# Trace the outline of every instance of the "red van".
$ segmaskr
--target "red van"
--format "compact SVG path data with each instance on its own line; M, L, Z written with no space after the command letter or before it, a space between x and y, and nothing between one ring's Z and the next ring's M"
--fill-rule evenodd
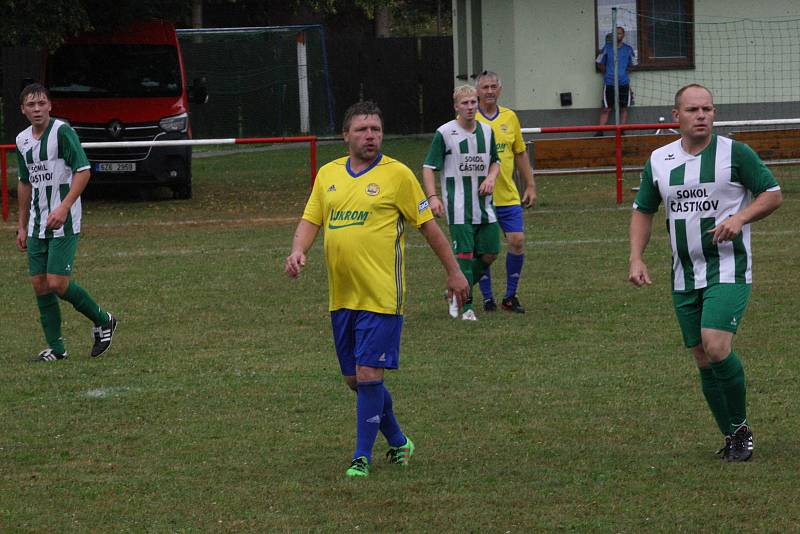
M82 142L181 140L190 138L189 99L194 103L204 103L208 95L204 81L197 80L191 89L187 87L183 62L174 24L163 21L139 22L122 31L84 33L64 44L46 57L45 82L50 92L53 107L52 115L66 120L76 131ZM85 151L91 163L92 181L98 183L160 185L171 187L175 198L190 198L192 194L191 146L90 148Z

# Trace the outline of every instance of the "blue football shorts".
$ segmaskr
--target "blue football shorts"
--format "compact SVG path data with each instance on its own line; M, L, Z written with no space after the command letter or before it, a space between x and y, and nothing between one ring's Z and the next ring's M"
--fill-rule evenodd
M524 232L523 210L521 205L512 205L510 206L497 206L495 209L499 225L504 233L519 232Z
M399 351L403 320L403 315L383 314L360 310L340 309L330 313L335 347L341 370L342 376L356 376L356 365L378 368L395 369L399 368Z

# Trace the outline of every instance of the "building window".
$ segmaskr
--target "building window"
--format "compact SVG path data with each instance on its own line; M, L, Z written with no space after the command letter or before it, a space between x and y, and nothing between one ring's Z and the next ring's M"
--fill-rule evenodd
M638 62L637 69L677 69L694 68L693 0L596 0L596 21L597 51L599 52L612 33L612 8L617 7L617 25L625 28L626 34L625 41L634 48Z

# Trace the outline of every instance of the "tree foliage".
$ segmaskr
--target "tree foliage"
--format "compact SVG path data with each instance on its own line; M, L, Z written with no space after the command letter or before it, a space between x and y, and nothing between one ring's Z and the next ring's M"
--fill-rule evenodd
M107 30L112 31L134 20L160 18L176 21L187 20L191 12L192 0L4 0L0 0L0 45L8 46L19 45L41 48L56 48L67 39L83 31L98 30Z

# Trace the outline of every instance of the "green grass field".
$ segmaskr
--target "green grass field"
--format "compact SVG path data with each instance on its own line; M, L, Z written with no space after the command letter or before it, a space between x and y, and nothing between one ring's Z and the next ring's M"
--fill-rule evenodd
M797 170L777 170L787 200L775 216L754 225L755 281L750 307L735 343L748 372L750 415L756 438L756 455L749 464L722 464L713 453L722 441L703 400L691 358L682 346L669 295L669 253L663 223L656 224L648 255L654 286L636 291L627 281L627 225L636 175L627 176L624 206L615 206L612 176L540 177L538 209L526 212L527 258L519 294L528 314L480 314L478 324L450 320L441 297L445 276L417 231L409 234L407 268L409 292L400 371L387 376L400 422L418 446L412 464L406 471L377 461L368 480L344 478L354 440L355 399L341 382L331 339L321 241L312 250L308 267L297 282L288 280L281 270L309 186L306 148L195 159L195 198L190 201L85 200L83 233L74 278L122 321L110 353L90 360L90 324L69 306L62 306L69 361L35 365L25 361L44 346L24 257L13 246L16 210L2 228L0 262L4 272L0 337L0 532L232 532L303 531L414 532L524 532L557 530L583 532L783 532L800 530L800 449L797 432L800 326L796 304L800 217ZM419 170L428 140L387 140L384 151ZM323 145L320 162L342 154L342 145ZM496 293L504 290L504 261L494 269ZM379 436L374 458L381 459L386 444Z

